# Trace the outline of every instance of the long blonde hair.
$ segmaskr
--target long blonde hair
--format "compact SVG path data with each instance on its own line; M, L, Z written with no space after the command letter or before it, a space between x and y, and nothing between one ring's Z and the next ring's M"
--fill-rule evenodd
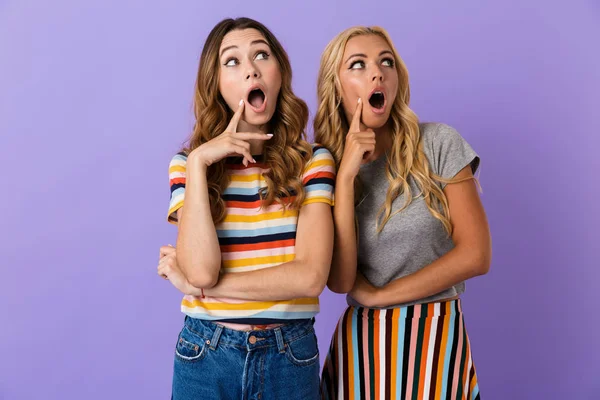
M448 201L438 182L453 183L463 180L447 180L433 173L427 158L422 148L418 117L409 107L410 95L408 72L406 67L395 48L387 32L382 27L352 27L338 34L327 46L322 54L317 86L318 108L314 120L315 141L326 147L332 154L338 168L340 164L349 127L341 102L341 85L339 74L346 45L351 38L362 35L376 35L384 39L393 52L398 78L398 92L390 112L392 143L386 167L386 175L389 182L386 198L377 215L377 230L379 234L392 216L408 207L414 198L410 185L411 177L420 190L428 208L433 216L441 221L449 235L453 232L450 220ZM406 198L404 206L392 214L392 203L400 194L405 194ZM356 178L355 205L361 195L360 190L360 180Z
M270 122L271 130L275 136L265 144L264 159L270 170L263 174L267 185L266 191L261 192L262 205L270 205L274 200L286 207L299 208L305 195L304 189L300 178L306 164L312 155L311 145L306 141L305 127L308 121L308 108L305 102L293 94L292 87L292 71L288 56L283 47L273 34L263 24L248 18L226 19L217 24L209 34L204 46L200 59L194 95L194 107L196 122L188 144L183 150L186 154L222 133L226 128L233 115L218 89L219 77L219 51L222 41L226 34L233 30L256 29L263 35L279 65L282 81L275 112ZM207 175L212 218L216 224L225 218L225 204L222 194L229 182L225 169L225 160L210 165Z

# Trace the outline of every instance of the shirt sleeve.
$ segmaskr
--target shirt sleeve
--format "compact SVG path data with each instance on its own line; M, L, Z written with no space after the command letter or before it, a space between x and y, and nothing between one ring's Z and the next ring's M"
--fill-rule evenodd
M313 156L306 166L305 171L302 177L302 181L305 191L305 197L302 205L314 203L325 203L333 206L334 202L335 168L335 162L330 152L325 148L316 144L313 148Z
M168 217L167 219L169 223L178 224L177 212L183 205L185 193L186 175L186 168L187 156L183 153L179 153L171 159L169 166L170 201L169 204Z
M444 124L437 124L437 127L424 146L424 150L430 161L433 171L439 176L446 179L452 179L466 166L470 165L474 175L480 165L480 159L478 155L461 135L453 128ZM442 183L442 188L446 185Z

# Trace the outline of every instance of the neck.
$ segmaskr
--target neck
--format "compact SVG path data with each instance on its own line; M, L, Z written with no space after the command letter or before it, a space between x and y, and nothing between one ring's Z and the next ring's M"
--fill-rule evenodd
M251 125L241 119L238 124L237 130L238 132L259 133L270 133L268 128L268 124L258 125ZM253 155L258 155L263 153L264 147L264 141L260 140L249 140L248 142L250 145L250 153Z

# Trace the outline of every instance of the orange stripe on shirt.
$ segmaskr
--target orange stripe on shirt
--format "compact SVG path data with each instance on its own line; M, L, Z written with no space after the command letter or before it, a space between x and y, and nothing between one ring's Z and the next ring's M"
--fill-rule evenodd
M274 249L282 247L289 247L295 245L295 239L289 239L287 240L282 240L278 241L249 244L230 245L226 245L220 246L222 254L223 253L237 252L246 251L258 250L269 249Z

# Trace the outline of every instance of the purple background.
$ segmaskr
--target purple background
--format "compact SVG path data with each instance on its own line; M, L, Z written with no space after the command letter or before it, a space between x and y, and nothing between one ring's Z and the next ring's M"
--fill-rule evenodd
M251 16L270 27L289 52L294 70L295 91L315 110L315 84L320 52L336 33L355 24L377 24L388 29L411 72L412 106L422 120L445 122L456 127L482 156L481 183L494 241L493 265L489 275L469 281L464 307L484 399L600 399L600 370L598 264L592 257L592 233L600 224L597 200L590 195L600 172L597 150L600 125L595 108L600 104L600 6L595 1L572 1L563 6L544 1L376 2L330 2L311 0L283 6L283 2L201 1L0 1L0 163L2 222L0 226L0 399L164 399L169 397L174 342L182 323L178 292L155 274L159 245L174 243L177 230L165 221L168 199L167 167L170 158L187 136L192 126L191 99L199 54L208 31L224 16ZM344 302L344 297L325 292L317 327L323 357Z

